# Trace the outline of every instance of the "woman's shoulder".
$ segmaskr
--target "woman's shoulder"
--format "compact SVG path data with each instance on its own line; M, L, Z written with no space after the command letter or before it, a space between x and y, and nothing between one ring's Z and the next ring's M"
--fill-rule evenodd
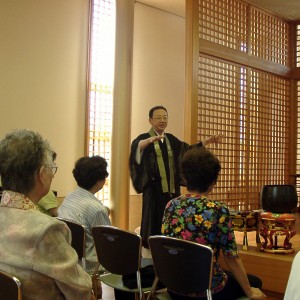
M68 229L66 224L54 217L47 215L43 213L38 210L26 210L12 209L7 213L6 220L6 226L14 227L25 239L27 238L31 240L31 241L38 240L43 237L52 233L54 235L61 233L66 236L68 235Z
M49 228L55 227L55 230L59 230L60 227L62 231L63 229L67 225L62 221L61 221L55 217L50 216L43 213L39 211L36 211L36 213L34 216L34 220L32 220L32 225L43 230L49 230Z
M217 207L223 210L223 211L228 213L229 215L229 209L225 203L219 200L213 200L213 202L216 206Z
M223 216L225 214L230 215L229 210L226 204L225 205L222 201L216 200L214 200L209 198L203 197L205 198L201 198L201 202L202 200L204 204L205 202L205 206L209 208L222 213Z

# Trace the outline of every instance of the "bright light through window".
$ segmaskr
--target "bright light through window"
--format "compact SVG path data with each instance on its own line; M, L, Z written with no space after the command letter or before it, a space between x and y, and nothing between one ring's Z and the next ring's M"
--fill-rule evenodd
M99 155L105 158L108 163L108 169L110 169L111 137L112 133L113 87L114 72L115 38L115 0L91 0L92 5L91 26L90 49L89 84L88 115L88 156ZM109 176L103 189L96 194L97 198L105 204L109 206Z

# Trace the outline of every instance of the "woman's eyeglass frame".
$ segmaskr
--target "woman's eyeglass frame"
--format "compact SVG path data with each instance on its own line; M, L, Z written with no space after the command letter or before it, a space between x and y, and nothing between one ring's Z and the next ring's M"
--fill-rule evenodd
M59 166L53 165L44 165L45 168L50 168L52 170L52 174L55 175L57 171L58 167Z

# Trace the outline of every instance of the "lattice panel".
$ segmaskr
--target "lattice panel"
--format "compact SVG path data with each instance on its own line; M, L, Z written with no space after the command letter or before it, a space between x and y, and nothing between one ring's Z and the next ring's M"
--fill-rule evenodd
M288 66L289 62L289 46L288 42L289 32L289 27L288 23L276 17L259 10L245 2L234 0L199 0L199 38L233 49L258 57L283 65Z
M90 97L90 115L89 130L90 134L89 139L89 155L100 155L106 158L106 160L109 160L110 156L112 124L112 86L97 86L96 84L92 84L91 88Z
M298 207L300 207L300 162L300 81L297 81L297 124L296 143L296 171L295 178L294 178L297 190L298 196ZM299 34L296 35L299 36ZM298 64L298 59L297 62Z
M280 19L273 16L269 15L264 12L260 11L253 7L251 7L251 54L258 57L283 65L288 66L289 62L289 46L288 42L289 36L289 28L288 23Z
M226 202L230 208L243 210L259 208L259 195L261 187L266 184L283 183L288 179L288 167L289 157L288 153L289 133L289 81L261 72L256 72L241 66L200 55L199 60L198 103L198 139L202 140L212 135L223 133L226 137L226 142L217 148L211 148L219 158L222 166L221 175L213 192L213 198Z
M298 81L297 84L297 138L296 147L297 151L296 156L296 173L300 175L300 81ZM299 180L300 182L300 178L299 176ZM299 185L300 187L300 184Z
M284 79L267 73L255 71L250 71L249 120L249 137L250 144L248 145L249 153L249 182L261 182L261 186L265 184L283 184L289 182L289 143L290 133L289 129L290 119L290 83L288 79Z
M246 193L239 192L239 184L240 179L244 174L244 170L239 167L240 147L239 135L240 125L239 117L241 106L238 100L240 96L239 86L240 68L232 64L222 62L206 57L199 57L199 64L198 102L198 139L202 140L210 136L221 133L226 136L226 142L217 148L213 148L209 146L219 158L222 166L221 174L217 184L213 191L214 198L226 202L233 208L239 208L239 202L244 203L247 198ZM235 195L238 191L241 197L236 200Z
M247 37L247 4L233 0L199 0L199 38L207 40L226 47L246 52L245 48Z
M296 38L296 66L299 67L300 67L300 25L297 25Z

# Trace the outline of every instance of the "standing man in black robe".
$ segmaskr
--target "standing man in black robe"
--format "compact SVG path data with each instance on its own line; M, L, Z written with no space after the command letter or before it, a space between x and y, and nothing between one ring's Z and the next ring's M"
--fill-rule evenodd
M168 113L166 108L162 106L155 106L149 110L149 122L152 126L149 132L141 134L132 142L130 158L130 172L133 185L138 193L143 193L143 198L141 228L140 234L141 234L144 248L149 248L148 241L149 236L154 235L161 234L162 218L165 207L169 200L174 198L180 195L180 190L181 180L179 167L183 154L191 147L200 147L208 145L210 143L218 143L222 141L223 135L213 136L203 142L194 145L190 145L180 140L173 135L165 132L168 122Z

